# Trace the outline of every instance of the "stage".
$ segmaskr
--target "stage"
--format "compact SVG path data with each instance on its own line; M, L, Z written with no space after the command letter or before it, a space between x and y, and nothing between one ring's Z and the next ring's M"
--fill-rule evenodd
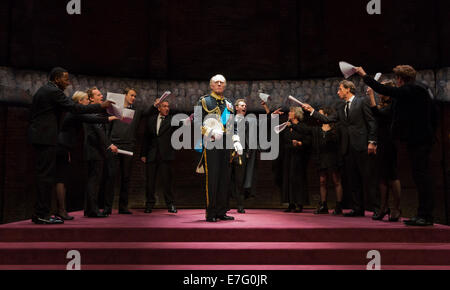
M118 215L116 210L111 217L101 219L85 218L81 212L72 213L76 219L59 226L49 226L35 225L29 220L0 226L0 269L65 269L70 260L66 258L68 251L75 250L81 254L81 270L116 270L120 269L179 270L297 270L330 269L366 269L368 262L367 253L372 250L379 251L381 260L381 269L450 269L450 227L441 225L423 228L405 226L400 222L395 223L372 221L370 212L365 217L351 218L328 215L314 215L311 208L302 213L285 213L279 210L248 209L246 214L239 214L233 209L228 214L236 217L234 221L205 222L205 210L193 209L180 209L176 215L163 210L155 210L149 215L140 210L133 210L134 215Z

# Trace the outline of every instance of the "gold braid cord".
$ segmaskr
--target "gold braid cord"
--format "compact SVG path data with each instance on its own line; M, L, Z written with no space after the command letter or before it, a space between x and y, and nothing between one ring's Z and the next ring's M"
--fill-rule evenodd
M208 167L207 163L206 148L203 152L205 160L205 165L206 181L206 202L208 208L209 206L209 199L208 182Z

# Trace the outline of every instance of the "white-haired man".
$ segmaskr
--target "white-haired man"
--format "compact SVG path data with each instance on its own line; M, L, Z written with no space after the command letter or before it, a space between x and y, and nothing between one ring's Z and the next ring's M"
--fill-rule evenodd
M206 175L206 220L209 222L215 222L219 220L234 220L234 218L226 215L228 208L230 173L230 162L231 152L226 147L226 134L232 134L225 130L227 124L233 111L233 106L224 96L224 91L226 87L226 79L221 75L217 75L211 78L210 83L211 93L200 98L198 105L202 107L202 120L212 118L218 120L214 122L202 122L202 135L205 136L203 146L202 160ZM233 137L234 148L240 156L244 153L237 132L237 128L234 128ZM212 124L216 123L216 126L208 126L207 123Z

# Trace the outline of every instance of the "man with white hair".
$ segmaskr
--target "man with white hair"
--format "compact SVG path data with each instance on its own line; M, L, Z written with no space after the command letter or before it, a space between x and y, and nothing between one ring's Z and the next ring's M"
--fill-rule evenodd
M202 125L203 145L202 162L205 169L206 177L206 221L211 222L215 222L219 220L234 220L233 217L226 215L228 209L228 205L230 176L230 162L231 152L226 147L226 135L232 133L226 131L227 124L233 111L233 106L224 96L224 91L226 87L226 80L224 76L220 75L216 75L210 79L210 87L212 91L209 95L201 97L198 106L202 106ZM239 155L243 155L243 150L237 131L235 127L232 138L234 147Z

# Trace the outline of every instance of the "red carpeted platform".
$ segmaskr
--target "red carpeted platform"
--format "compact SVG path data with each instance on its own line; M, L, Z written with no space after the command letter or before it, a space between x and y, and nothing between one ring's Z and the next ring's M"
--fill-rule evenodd
M354 218L328 215L314 215L310 209L302 213L285 213L280 210L247 210L247 214L238 214L233 209L229 214L235 217L236 221L221 221L217 223L204 222L204 210L181 210L176 214L171 214L164 210L156 210L149 215L140 210L135 210L133 215L114 215L104 219L83 218L82 212L72 213L77 218L60 226L44 226L32 224L30 220L0 226L0 269L64 269L69 261L66 257L68 250L78 250L81 254L81 268L86 270L151 269L247 270L350 269L365 269L368 262L367 253L372 249L380 252L382 269L450 269L450 227L439 225L425 228L407 227L400 223L378 222L372 221L370 216Z

